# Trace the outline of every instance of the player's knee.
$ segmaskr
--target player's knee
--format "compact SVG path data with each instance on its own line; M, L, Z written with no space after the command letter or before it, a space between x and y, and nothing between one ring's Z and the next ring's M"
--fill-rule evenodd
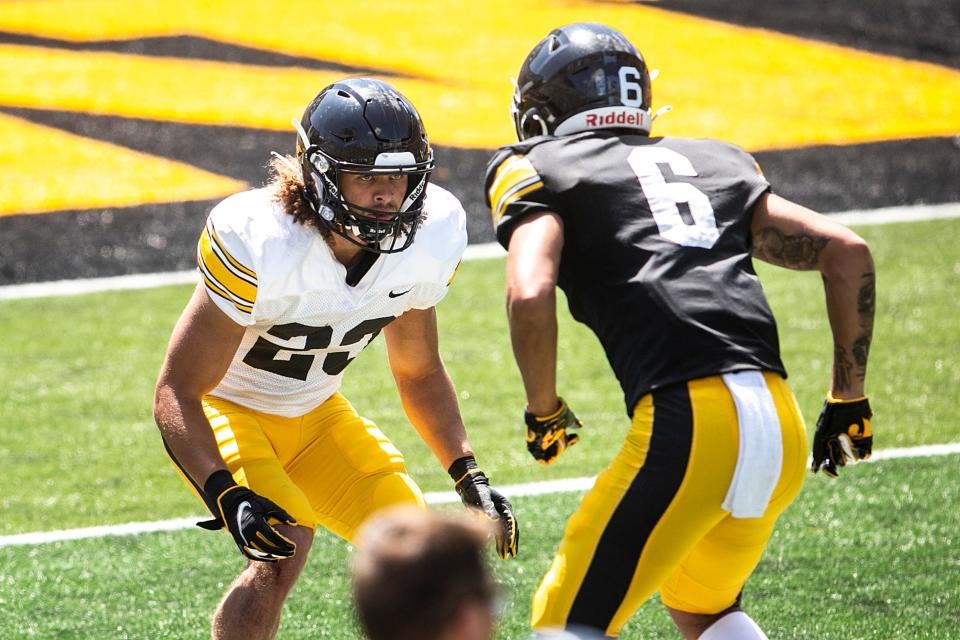
M298 560L298 562L287 564L291 568L297 564L305 564L308 555L314 539L314 529L303 526L277 525L278 532L291 540L296 546L296 552L294 556L287 560ZM285 561L280 561L277 565L283 565Z
M387 507L405 504L413 504L424 508L426 503L421 490L405 471L391 471L375 475L368 480L368 493L373 512Z
M745 612L737 610L725 615L711 625L699 636L699 640L768 640L768 638L756 623Z
M716 614L708 614L690 613L667 607L673 621L685 639L690 640L768 640L766 635L753 620L736 605Z
M314 531L306 527L296 526L278 525L276 530L296 544L296 553L292 557L272 563L251 561L247 570L254 574L254 581L261 590L276 590L285 593L291 589L296 582L307 560L314 536Z
M697 613L682 611L665 605L675 625L685 639L690 640L701 638L703 633L712 625L722 617L730 613L733 609L728 609L715 614Z

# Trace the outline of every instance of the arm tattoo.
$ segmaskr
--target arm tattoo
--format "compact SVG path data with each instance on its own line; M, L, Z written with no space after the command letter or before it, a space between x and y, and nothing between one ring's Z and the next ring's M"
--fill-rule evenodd
M865 316L869 317L870 322L872 325L872 318L875 312L875 275L872 271L862 274L862 279L864 283L858 293L858 312L861 317L861 324L863 324Z
M875 275L872 271L863 274L862 279L863 283L858 293L857 306L859 321L862 331L859 337L853 343L853 356L858 368L857 375L861 380L865 379L866 367L871 343L876 301L875 296Z
M819 255L828 242L828 238L808 234L786 235L774 227L766 227L753 235L753 248L752 252L755 257L775 265L798 270L808 270L816 268Z
M844 391L851 388L852 380L851 376L853 364L848 357L845 348L837 346L834 350L833 388L838 391Z
M861 381L865 379L866 368L871 340L871 336L867 333L863 333L853 342L853 357L857 366L857 376Z

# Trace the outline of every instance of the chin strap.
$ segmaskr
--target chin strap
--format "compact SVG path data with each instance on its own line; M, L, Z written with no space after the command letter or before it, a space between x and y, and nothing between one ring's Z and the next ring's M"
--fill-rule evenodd
M311 146L309 138L300 121L294 118L290 120L297 133L305 149L307 149Z
M673 109L672 105L667 104L658 109L651 117L651 125L659 117L666 114ZM651 83L660 76L660 69L652 69L649 74Z
M658 109L651 117L651 123L655 121L659 117L673 110L672 105L665 105Z

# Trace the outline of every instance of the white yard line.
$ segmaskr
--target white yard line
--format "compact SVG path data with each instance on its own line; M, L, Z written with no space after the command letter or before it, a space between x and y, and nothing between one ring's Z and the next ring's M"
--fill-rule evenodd
M151 273L98 278L54 281L16 285L0 286L0 300L11 299L37 298L59 296L71 296L104 291L144 289L170 285L193 284L197 283L197 275L195 270L187 271Z
M54 281L16 285L0 286L0 300L80 295L90 293L106 291L144 289L171 285L194 284L199 280L195 269L185 271L138 274L98 278ZM507 252L497 243L486 243L467 246L463 260L479 260L504 257Z
M830 217L848 226L862 225L867 226L916 221L953 218L960 217L960 203L945 203L947 204L903 206L883 208L869 210L856 210L839 213L830 214Z
M139 289L163 286L196 283L197 279L195 270L146 274L138 274L100 278L67 280L16 285L0 286L0 300L78 295L103 291ZM923 205L883 208L872 210L861 210L830 214L835 219L847 225L873 225L960 217L960 202L937 205ZM503 257L506 253L498 243L469 244L464 255L464 260L479 260Z
M194 526L196 522L209 517L209 515L150 522L141 522L44 532L39 532L0 536L0 547L24 545L38 545L47 543L113 536L138 535L146 533L187 529ZM578 477L512 485L498 486L498 490L510 498L583 491L593 486L595 477ZM903 448L885 449L876 452L869 462L902 458L938 456L960 454L960 443L953 443ZM459 502L459 498L452 490L443 492L429 492L425 494L426 501L433 505Z

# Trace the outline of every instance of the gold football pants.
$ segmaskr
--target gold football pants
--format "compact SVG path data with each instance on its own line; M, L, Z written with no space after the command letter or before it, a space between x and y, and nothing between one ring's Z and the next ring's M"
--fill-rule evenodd
M374 423L360 416L345 397L338 393L303 417L286 418L258 412L219 398L206 396L203 407L215 435L220 453L236 481L281 506L301 525L313 529L320 525L349 541L366 518L379 509L402 502L425 506L421 491L407 473L402 455ZM181 474L199 496L198 488L181 470Z
M720 612L734 604L769 541L776 519L798 494L806 471L806 433L793 392L779 374L762 373L779 421L783 457L780 475L761 518L737 519L721 508L738 461L738 417L733 398L720 375L665 387L642 398L635 408L632 427L619 453L598 479L569 520L560 547L533 600L532 625L538 629L584 626L603 630L613 637L646 599L658 590L665 605L685 612L708 614Z

